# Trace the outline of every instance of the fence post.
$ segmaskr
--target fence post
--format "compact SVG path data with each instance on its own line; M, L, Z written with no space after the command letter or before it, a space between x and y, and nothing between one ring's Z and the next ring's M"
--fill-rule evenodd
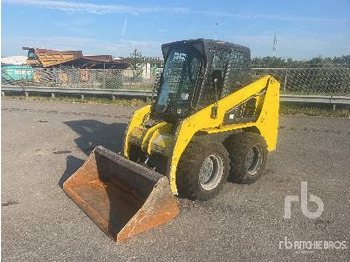
M105 66L105 62L103 65L103 84L104 90L106 87L106 75Z
M288 69L286 69L285 74L284 83L283 90L285 93L286 89L288 75Z

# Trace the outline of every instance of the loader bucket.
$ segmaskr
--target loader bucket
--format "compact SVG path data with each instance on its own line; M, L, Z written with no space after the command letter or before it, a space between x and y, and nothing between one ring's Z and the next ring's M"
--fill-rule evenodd
M130 237L165 223L173 219L179 212L178 204L171 192L169 183L166 177L156 172L129 160L102 147L96 147L81 168L74 173L63 185L64 190L74 201L104 232L117 242L123 241Z

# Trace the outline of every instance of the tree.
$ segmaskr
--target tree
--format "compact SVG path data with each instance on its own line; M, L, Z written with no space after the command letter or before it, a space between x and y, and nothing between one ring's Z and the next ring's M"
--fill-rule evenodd
M129 58L128 59L131 65L131 68L133 72L133 76L136 77L138 77L142 75L144 58L142 54L139 50L135 48L130 54Z
M279 67L288 68L296 68L301 67L314 68L329 67L327 68L334 67L343 67L347 68L350 67L350 55L342 55L344 56L331 58L329 57L324 57L320 56L312 58L308 60L295 60L291 58L271 57L256 57L252 59L252 67L263 68L268 68L266 67L273 68Z

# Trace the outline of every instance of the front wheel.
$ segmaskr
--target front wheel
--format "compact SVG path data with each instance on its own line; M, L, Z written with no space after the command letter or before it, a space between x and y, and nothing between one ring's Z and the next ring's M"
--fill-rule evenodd
M222 188L227 179L229 171L229 156L225 147L220 143L193 142L189 144L181 158L177 170L177 184L180 195L187 197L193 200L196 199L204 201L216 196Z

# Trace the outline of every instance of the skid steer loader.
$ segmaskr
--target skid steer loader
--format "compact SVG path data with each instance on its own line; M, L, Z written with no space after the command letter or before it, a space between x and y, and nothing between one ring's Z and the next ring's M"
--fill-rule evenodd
M63 187L66 192L106 234L116 241L121 241L171 220L180 212L174 194L192 199L207 200L217 195L228 178L239 183L254 183L262 174L266 164L267 153L276 149L278 125L279 97L279 83L272 76L268 75L253 82L250 69L250 48L230 43L204 39L197 40L179 41L162 45L164 60L164 68L155 89L156 97L153 103L135 111L126 130L123 153L116 154L102 147L95 148L84 165L65 182Z

